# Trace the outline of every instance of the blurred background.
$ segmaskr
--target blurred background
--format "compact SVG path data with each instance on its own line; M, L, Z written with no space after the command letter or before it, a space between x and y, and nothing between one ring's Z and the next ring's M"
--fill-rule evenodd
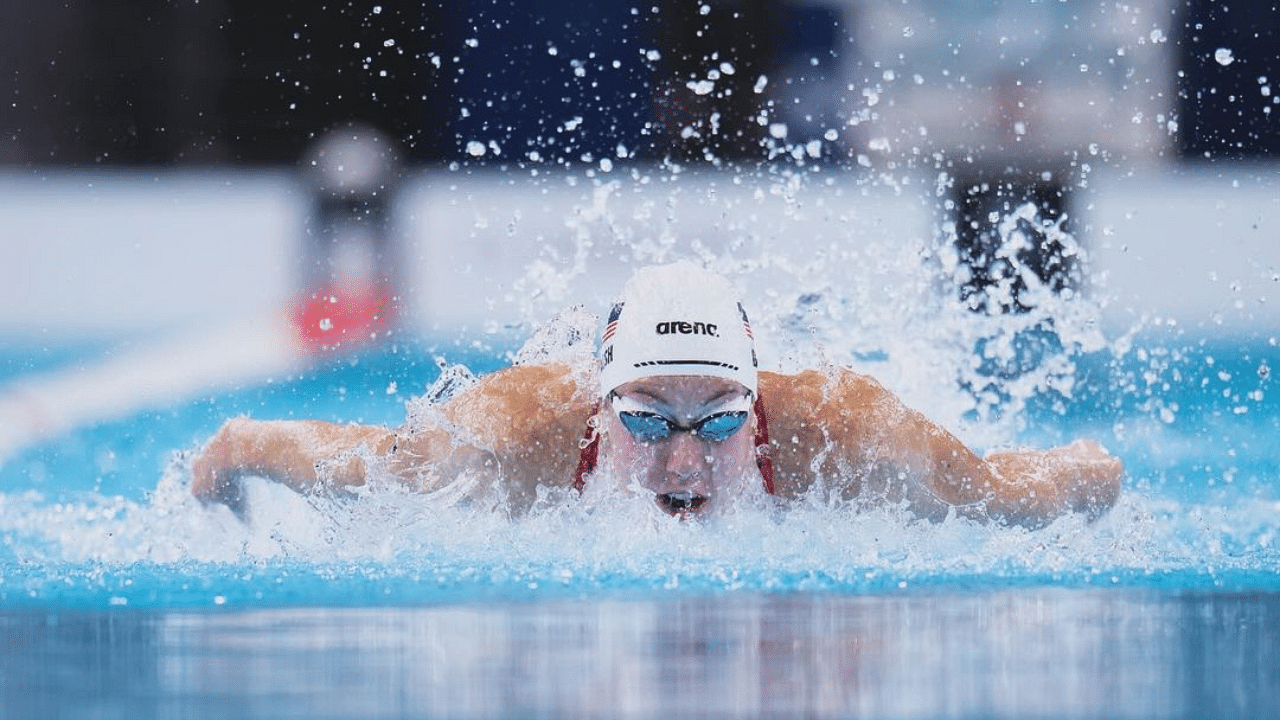
M539 258L572 265L574 225L602 177L665 180L683 171L713 185L729 175L795 173L862 189L845 196L866 218L918 239L947 243L973 271L958 290L976 311L1018 312L1019 296L984 292L1008 277L994 218L1030 200L1043 220L1061 219L1107 278L1121 325L1146 312L1247 327L1273 318L1259 295L1275 275L1277 119L1280 13L1274 2L954 0L606 0L590 3L465 0L432 3L209 0L6 0L0 7L0 244L7 261L0 271L1 333L121 332L252 315L326 296L344 263L389 285L359 298L356 323L387 314L430 327L515 317L530 263ZM1021 261L1057 289L1084 284L1075 260L1034 227L1039 243ZM364 146L372 179L351 177L355 149L320 145L325 137ZM678 218L694 237L716 235L715 210ZM353 233L372 249L364 259L339 258ZM603 260L601 285L612 287L628 258L617 258L616 269ZM775 239L796 229L779 219Z
M362 120L398 139L412 164L435 164L466 158L469 141L496 141L510 162L536 151L546 162L613 156L619 144L635 157L736 160L767 157L769 123L788 123L790 141L815 139L856 119L889 125L878 132L892 144L923 142L943 149L1023 156L1083 151L1093 142L1133 160L1157 157L1180 160L1273 158L1280 150L1267 87L1277 79L1279 13L1271 2L1225 4L1208 0L1142 0L1130 3L985 0L912 0L904 2L794 0L547 3L483 0L436 3L207 0L74 1L5 0L0 31L6 102L0 120L0 161L11 167L295 165L313 138L340 123ZM842 133L845 143L826 152L843 161L865 139ZM721 70L714 92L687 86ZM582 129L569 134L563 125L579 115ZM761 75L769 79L764 91L752 91ZM721 130L709 132L713 112Z

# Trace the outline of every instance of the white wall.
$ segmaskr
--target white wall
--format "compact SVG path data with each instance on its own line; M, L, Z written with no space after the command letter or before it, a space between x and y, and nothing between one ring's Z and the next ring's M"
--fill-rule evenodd
M538 318L572 301L602 307L627 274L631 261L651 261L673 251L775 263L807 263L822 248L887 245L917 241L932 234L932 208L922 187L896 188L862 178L839 178L826 185L820 172L801 187L785 177L683 176L675 183L653 171L643 184L621 169L595 178L478 174L442 170L420 174L401 198L401 226L408 240L408 294L414 322L425 328L476 327ZM243 322L247 318L283 315L292 295L307 197L289 176L277 173L38 173L9 171L0 178L0 336L114 336ZM1185 326L1233 330L1277 327L1280 314L1280 168L1225 165L1196 171L1094 174L1075 211L1082 241L1090 248L1111 327L1125 328L1142 316L1174 319ZM757 272L753 285L781 275Z
M294 249L307 203L285 175L257 173L8 172L0 177L0 333L107 336L172 329L198 323L226 323L269 312L286 303Z
M1122 327L1143 316L1172 320L1189 330L1274 333L1280 331L1280 166L1246 166L1221 164L1131 175L1120 173L1104 174L1092 181L1079 210L1092 257L1110 301L1106 315L1111 326Z

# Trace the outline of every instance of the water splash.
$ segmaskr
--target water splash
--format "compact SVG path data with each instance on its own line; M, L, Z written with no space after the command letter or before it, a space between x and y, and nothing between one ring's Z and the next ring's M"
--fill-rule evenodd
M1039 531L988 525L957 518L938 523L918 521L896 508L871 509L813 501L791 508L745 507L710 522L680 522L641 500L589 504L567 497L545 496L530 514L519 518L446 498L379 487L348 498L305 497L262 481L250 484L253 523L243 524L223 507L201 507L186 491L179 462L146 504L94 497L78 503L49 504L33 493L0 497L0 531L5 537L5 581L0 591L6 604L251 605L297 604L434 603L491 596L536 597L679 590L697 592L894 592L945 587L983 588L1030 585L1204 588L1274 586L1269 570L1277 561L1277 502L1245 499L1229 505L1182 503L1131 492L1100 522L1067 516Z
M576 281L605 269L689 257L736 279L748 299L766 367L847 366L874 375L908 402L976 445L990 447L1089 431L1100 433L1130 464L1130 477L1119 505L1093 525L1071 516L1038 530L982 525L961 519L921 523L897 507L863 508L811 499L785 512L745 507L734 517L708 524L674 522L643 502L601 509L549 491L528 515L514 518L469 494L466 477L435 494L417 495L378 486L350 497L304 496L266 482L249 483L253 521L246 525L221 506L205 507L190 497L186 456L178 456L145 499L128 499L101 491L63 492L81 479L52 477L43 487L13 487L0 494L0 603L17 604L199 606L203 605L425 603L503 595L647 592L655 589L868 592L1026 584L1271 588L1276 560L1276 469L1269 450L1279 412L1270 396L1268 352L1218 355L1186 335L1151 343L1142 334L1159 323L1144 320L1115 338L1104 338L1097 320L1106 289L1055 294L1017 264L1023 224L1030 223L1082 258L1085 254L1061 228L1020 207L999 226L1003 253L1023 285L1023 313L975 313L955 290L966 270L944 237L903 220L921 200L877 181L826 183L819 172L775 171L748 176L691 177L670 169L589 184L582 205L565 219L572 247L549 247L518 285L532 340L508 359L527 363L556 359L588 367L598 321L588 308L560 314ZM421 362L450 382L464 383L471 372L454 360L440 369L435 349ZM449 389L438 385L407 408L410 422ZM345 386L365 367L335 368L331 384ZM147 416L127 429L138 433L172 420ZM312 412L285 393L281 414ZM801 234L814 253L792 253L789 240ZM1010 291L996 284L996 305Z
M1076 391L1076 358L1108 347L1100 319L1106 291L1097 284L1074 281L1063 289L1033 272L1027 251L1037 234L1055 258L1087 269L1088 255L1059 219L1043 219L1033 204L1016 207L999 221L997 256L1007 268L1001 281L984 289L987 306L1012 306L1015 289L1019 312L977 312L961 290L970 269L956 253L954 228L942 233L916 219L933 213L929 191L907 173L887 184L881 176L835 180L815 170L782 166L773 169L705 176L670 168L636 172L630 180L593 178L579 206L567 217L568 245L548 244L519 280L522 325L536 328L568 302L575 282L616 269L689 258L737 280L758 329L762 366L787 371L823 365L847 366L873 374L909 403L982 445L1007 444L1022 430L1027 403L1048 395L1069 400Z

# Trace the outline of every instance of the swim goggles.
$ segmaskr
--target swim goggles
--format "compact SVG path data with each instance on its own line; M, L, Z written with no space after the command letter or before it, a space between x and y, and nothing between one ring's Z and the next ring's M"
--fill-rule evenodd
M614 394L610 398L610 402L621 423L630 434L642 442L649 443L664 441L677 432L687 432L696 437L715 443L725 442L740 430L747 420L752 397L748 392L744 397L726 404L725 408L709 415L687 426L681 425L658 413L648 406L631 399Z

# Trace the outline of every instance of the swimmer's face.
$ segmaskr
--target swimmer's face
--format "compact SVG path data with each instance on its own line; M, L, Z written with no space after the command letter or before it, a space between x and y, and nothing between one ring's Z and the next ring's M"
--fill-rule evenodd
M686 376L641 379L620 386L603 405L601 413L606 439L603 467L625 483L635 482L653 494L660 508L674 515L705 513L724 503L726 498L743 492L752 483L759 487L762 482L754 456L754 419L750 393L739 383L726 379Z

